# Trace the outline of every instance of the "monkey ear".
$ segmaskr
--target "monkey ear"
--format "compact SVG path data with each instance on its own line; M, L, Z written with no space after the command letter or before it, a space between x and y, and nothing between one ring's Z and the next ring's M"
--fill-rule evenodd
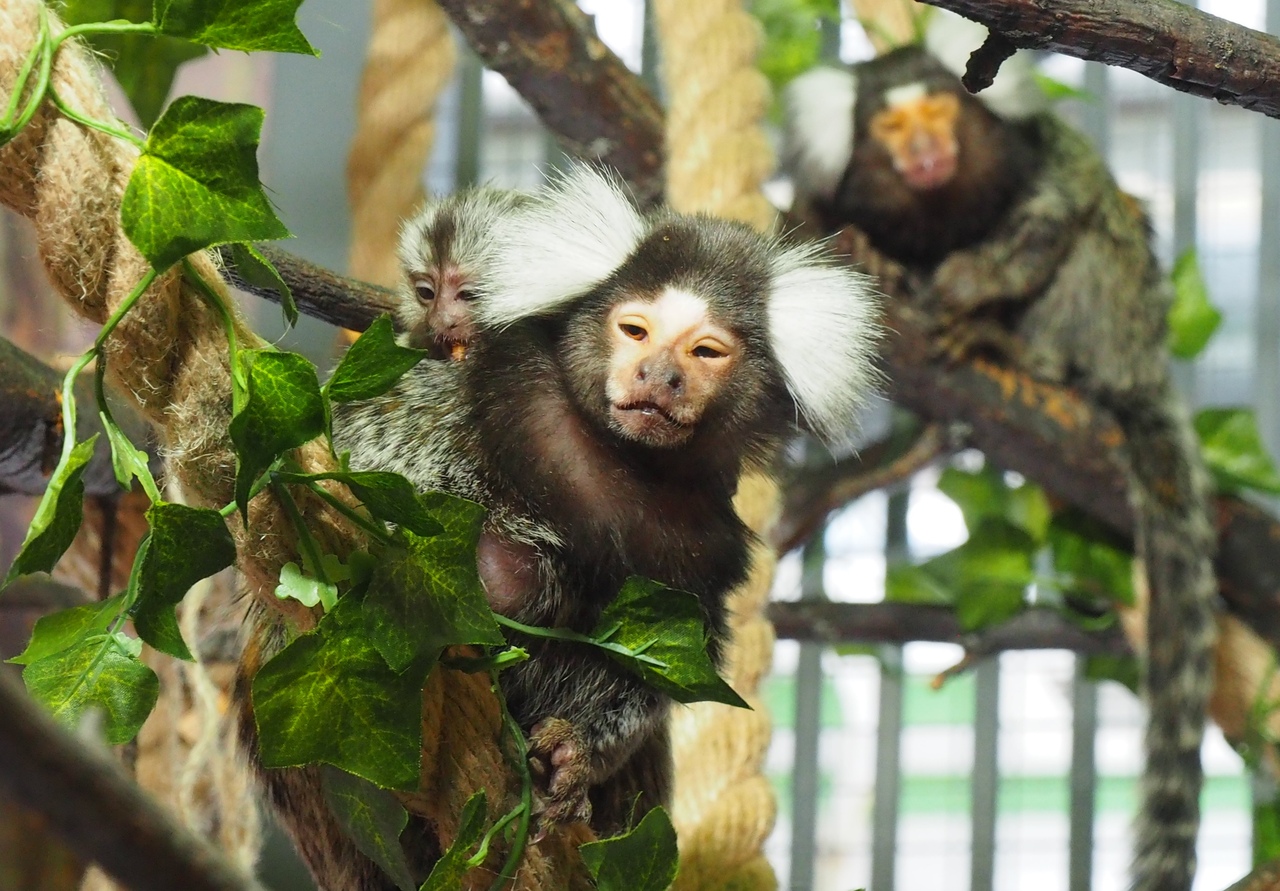
M790 392L809 428L830 444L842 444L852 437L856 415L881 380L875 364L876 347L883 331L878 322L878 299L871 286L872 279L836 262L818 243L780 249L771 264L773 281L768 306L770 340Z
M576 164L528 202L499 222L494 229L491 259L482 282L483 299L476 304L481 324L501 326L557 307L590 290L620 266L638 245L645 231L645 222L615 176L585 165Z
M794 79L783 94L786 113L784 167L792 171L798 194L832 198L849 163L853 148L856 80L850 71L822 66Z

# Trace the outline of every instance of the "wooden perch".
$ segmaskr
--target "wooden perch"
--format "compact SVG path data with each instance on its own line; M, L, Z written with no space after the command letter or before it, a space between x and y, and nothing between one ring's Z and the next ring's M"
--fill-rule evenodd
M1074 57L1132 69L1160 83L1178 90L1280 118L1280 38L1224 20L1175 0L1022 0L923 0L980 23L1015 47L1049 50ZM979 58L977 65L991 75L989 58Z
M486 66L502 74L533 108L568 153L580 159L598 161L617 170L643 205L654 204L663 196L663 111L649 90L596 35L590 19L570 0L511 3L506 0L440 0L440 4Z
M259 884L236 869L216 848L175 821L127 776L104 748L86 744L55 724L42 708L36 705L7 673L0 673L0 794L44 817L51 829L82 857L93 861L124 886L139 891L263 891Z
M914 641L948 642L963 645L970 654L982 656L1009 650L1040 649L1066 649L1085 654L1123 656L1133 653L1118 625L1099 631L1088 631L1072 623L1055 611L1042 608L1028 610L1001 624L974 633L962 630L954 609L947 607L890 602L874 603L846 603L795 601L770 603L769 614L779 637L830 644L849 643L908 643Z

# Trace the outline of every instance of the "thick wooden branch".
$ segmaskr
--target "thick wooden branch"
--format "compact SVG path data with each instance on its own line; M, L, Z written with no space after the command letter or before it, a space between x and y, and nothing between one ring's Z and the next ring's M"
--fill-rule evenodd
M851 643L884 643L903 644L915 641L949 642L962 645L972 654L979 656L1010 650L1041 649L1065 649L1092 655L1128 655L1132 652L1118 624L1101 631L1087 631L1069 621L1056 611L1045 609L1031 609L1006 622L978 632L967 632L962 629L954 610L947 607L888 602L866 604L823 602L774 602L769 605L769 615L779 637L828 644Z
M62 448L62 426L60 396L63 375L0 337L0 493L38 495L43 492ZM77 436L81 440L100 433L93 457L83 477L87 495L96 496L117 495L120 490L112 469L109 444L97 412L91 374L84 374L77 383ZM113 416L135 443L144 444L151 434L147 423L129 407L113 405Z
M0 673L0 793L23 807L42 815L52 830L75 852L94 862L124 886L139 891L262 891L260 884L238 871L216 848L179 824L124 774L105 749L76 739L56 724L7 673Z
M934 357L935 327L928 317L895 298L885 303L885 323L890 331L882 355L894 400L929 421L966 430L966 440L1000 466L1018 472L1044 487L1054 498L1077 507L1126 535L1133 535L1133 517L1126 496L1125 476L1117 459L1124 435L1107 415L1094 409L1074 391L1036 381L1023 373L979 359L948 363ZM1273 557L1280 540L1280 522L1261 509L1233 496L1217 499L1220 548L1216 564L1221 592L1230 610L1274 646L1280 649L1280 566ZM316 267L302 261L282 267L299 303L323 320L362 330L383 310L386 291L347 279L347 290L332 285L343 280L324 270L325 300L303 299L314 290L308 276ZM279 300L271 289L260 289L261 296Z
M618 170L642 204L656 203L663 193L663 112L652 94L598 38L591 22L571 0L440 0L440 4L487 66L501 73L535 110L569 155L599 161Z
M1135 70L1158 82L1184 92L1280 117L1280 39L1197 10L1194 5L1168 0L1008 0L924 0L933 5L946 8L982 24L1017 47L1050 50L1067 55Z

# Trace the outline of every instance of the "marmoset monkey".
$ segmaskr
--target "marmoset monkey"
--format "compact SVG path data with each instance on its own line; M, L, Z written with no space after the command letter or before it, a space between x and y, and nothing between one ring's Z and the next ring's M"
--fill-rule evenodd
M752 535L733 510L732 500L740 474L767 461L799 416L827 439L843 439L874 382L875 307L864 277L829 259L816 246L788 246L733 222L667 213L642 216L609 176L578 166L540 194L496 220L490 235L495 249L473 307L481 336L472 341L465 363L421 363L380 399L335 407L335 446L351 453L352 468L398 471L422 487L473 498L491 511L476 554L480 575L494 610L525 623L589 632L628 576L641 576L695 594L703 606L712 658L718 659L725 632L724 598L747 575ZM532 659L501 672L502 690L546 775L540 783L544 823L586 820L605 836L669 797L668 699L591 646L523 639Z
M1101 159L1082 137L1050 115L998 115L964 90L957 77L921 48L902 48L847 71L821 70L799 78L790 91L790 150L798 191L830 229L852 223L864 232L873 249L903 269L917 296L946 317L997 324L1014 348L1011 358L1042 379L1077 386L1116 417L1124 430L1137 544L1152 591L1144 690L1150 708L1133 880L1137 891L1188 891L1193 878L1202 771L1199 754L1211 677L1216 582L1211 564L1216 542L1208 511L1210 486L1189 416L1171 381L1164 344L1171 290L1150 249L1148 221L1134 201L1120 192Z
M457 360L464 358L475 329L473 303L486 260L493 249L492 234L497 221L528 200L519 192L481 186L430 201L402 227L398 254L407 279L394 315L405 345L428 350L430 359Z

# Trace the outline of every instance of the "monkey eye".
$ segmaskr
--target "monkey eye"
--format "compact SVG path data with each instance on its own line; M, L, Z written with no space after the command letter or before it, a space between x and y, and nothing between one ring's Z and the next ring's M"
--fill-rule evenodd
M436 295L433 287L425 283L415 283L414 287L418 298L421 302L428 303L434 300Z
M628 323L619 323L619 328L625 336L638 342L646 341L648 332L645 328L639 325Z
M457 293L460 300L469 302L476 298L475 292L468 290L461 290Z
M729 354L715 347L705 343L694 347L691 353L694 357L705 359L717 359L724 358Z

